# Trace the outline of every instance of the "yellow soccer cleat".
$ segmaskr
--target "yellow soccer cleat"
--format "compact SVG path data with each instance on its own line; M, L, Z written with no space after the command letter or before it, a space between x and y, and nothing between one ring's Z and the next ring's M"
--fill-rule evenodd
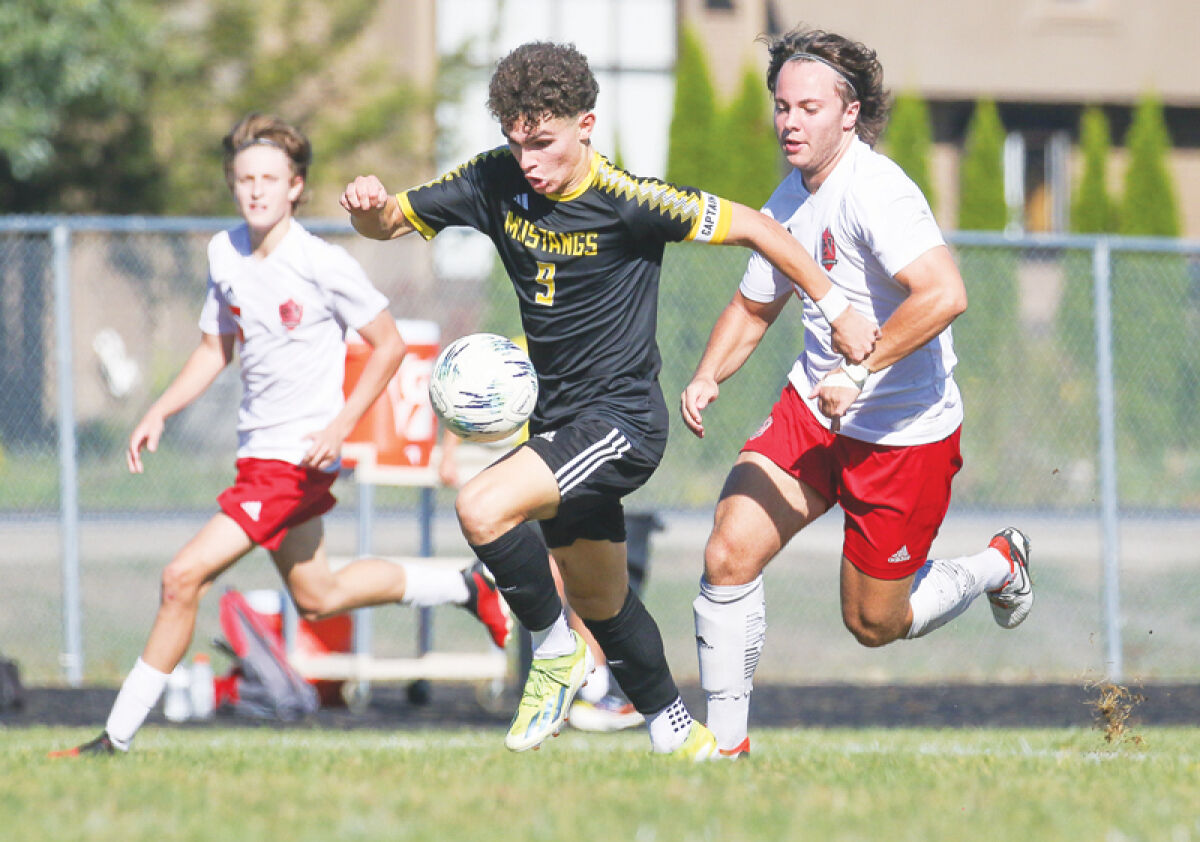
M524 689L516 714L505 739L505 746L512 751L524 751L537 748L549 737L558 733L567 717L572 701L594 667L594 660L583 638L572 629L576 647L573 653L555 658L533 659Z

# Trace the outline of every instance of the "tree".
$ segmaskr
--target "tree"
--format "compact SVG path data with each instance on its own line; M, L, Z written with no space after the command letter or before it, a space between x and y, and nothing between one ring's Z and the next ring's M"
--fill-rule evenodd
M715 139L714 149L719 150L719 163L707 182L702 183L705 188L728 199L756 208L763 205L776 187L781 177L780 153L771 116L770 103L758 74L752 66L744 72L740 90L722 116L720 136Z
M1082 114L1080 126L1080 142L1083 161L1083 170L1072 206L1071 219L1071 230L1077 233L1106 233L1115 231L1116 222L1115 205L1108 195L1106 171L1110 148L1110 135L1108 122L1102 110L1097 107L1088 107Z
M1125 142L1129 157L1119 228L1121 234L1133 235L1178 237L1180 232L1179 211L1166 160L1171 146L1164 120L1161 101L1149 95L1142 98L1137 105Z
M159 14L153 0L10 0L0 5L0 203L7 212L128 212L136 209L146 196L156 196L162 173L154 155L147 98L152 76L162 62Z
M896 98L887 127L882 139L888 156L899 165L921 190L932 208L936 208L936 197L929 162L932 144L929 110L925 102L913 93L902 93Z
M667 180L682 185L703 185L709 182L719 162L714 153L714 137L717 120L715 97L701 41L691 26L685 26L682 32L675 72L675 91L673 113L669 132L668 147Z
M959 186L959 213L958 226L960 230L995 231L1004 230L1008 218L1004 192L1003 167L1004 131L995 102L986 99L978 101L967 129Z
M271 111L301 127L313 142L315 162L309 174L309 195L322 197L313 212L320 216L337 211L333 198L354 174L379 167L382 160L392 169L380 172L388 183L414 183L427 175L433 150L423 137L432 133L431 111L435 95L396 79L385 57L364 59L356 48L377 9L373 0L347 0L333 5L315 0L265 0L251 4L236 0L211 0L204 18L181 18L167 36L173 62L156 84L156 112L162 116L158 152L170 163L167 209L173 213L224 214L231 212L227 190L221 179L219 140L234 122L250 111Z

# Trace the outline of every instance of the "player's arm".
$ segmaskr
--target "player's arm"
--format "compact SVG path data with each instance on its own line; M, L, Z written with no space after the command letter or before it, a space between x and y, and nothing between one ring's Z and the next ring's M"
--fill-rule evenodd
M358 333L371 348L362 373L337 416L325 429L309 437L311 444L300 464L303 467L326 469L339 458L344 441L364 414L379 396L397 370L407 349L397 330L394 318L385 309L366 325L357 329Z
M147 411L132 432L126 452L127 465L131 473L141 473L145 470L139 453L144 448L155 453L162 435L166 418L185 408L208 388L224 368L232 361L235 335L202 333L200 343L187 360L179 373Z
M340 204L350 215L351 224L359 234L372 239L385 240L398 238L415 230L414 226L404 214L396 197L388 192L380 180L374 175L358 177L348 184L340 199Z
M759 344L767 329L775 320L789 299L790 294L765 303L750 300L739 289L715 323L696 371L681 396L681 413L686 426L698 437L704 437L702 413L719 395L719 385L736 372Z
M881 336L872 353L858 366L840 369L827 376L811 395L818 398L820 410L829 418L840 418L857 397L868 374L886 368L922 347L947 328L968 307L965 285L947 246L939 245L927 251L895 275L895 280L908 291L908 295L881 327Z
M861 362L874 349L879 333L878 326L854 309L807 252L785 228L773 219L746 206L731 202L732 216L724 242L754 249L803 290L817 305L830 321L832 329L832 346L834 351L844 356L852 363Z

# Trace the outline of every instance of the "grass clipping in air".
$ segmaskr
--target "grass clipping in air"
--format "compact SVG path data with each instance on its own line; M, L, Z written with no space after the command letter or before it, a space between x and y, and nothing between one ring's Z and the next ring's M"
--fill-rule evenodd
M1094 712L1097 727L1101 730L1108 744L1126 741L1141 744L1143 740L1139 735L1127 735L1128 721L1137 705L1145 701L1143 694L1130 691L1127 687L1107 681L1089 683L1089 689L1096 689L1100 692L1098 698L1090 702Z

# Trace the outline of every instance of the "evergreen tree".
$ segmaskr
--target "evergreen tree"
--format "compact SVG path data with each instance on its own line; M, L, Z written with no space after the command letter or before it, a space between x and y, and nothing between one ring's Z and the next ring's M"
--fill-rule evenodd
M1110 148L1110 135L1108 122L1102 110L1097 107L1088 107L1082 114L1080 128L1080 142L1083 161L1083 170L1072 206L1071 219L1071 231L1078 233L1106 233L1115 231L1115 206L1108 195L1106 171Z
M668 145L667 180L682 185L709 187L718 162L713 152L717 119L715 97L701 41L691 26L685 26L682 32L675 72L675 95Z
M958 228L962 230L981 231L999 231L1004 229L1007 221L1007 210L1004 192L1003 159L1004 131L995 102L986 99L978 101L967 130L959 183L959 211Z
M922 191L931 207L936 210L936 199L929 161L932 145L932 134L928 107L920 97L911 92L901 94L896 98L886 130L882 140L887 155L900 166Z
M1020 388L1013 380L1013 372L1021 371L1025 351L1018 327L1017 255L1007 247L962 247L956 255L968 295L969 309L953 323L955 344L961 363L955 374L963 393L969 427L989 448L973 457L986 475L1016 468L1031 455L1019 442L1006 439L1023 426L1016 419L1024 409L1010 398L1012 388ZM1003 183L1003 129L995 103L986 99L978 102L967 133L960 173L959 228L967 230L1003 230L1007 217Z
M1119 228L1121 234L1176 237L1180 234L1179 211L1167 164L1170 141L1165 125L1161 103L1155 96L1146 96L1138 103L1125 142L1129 157Z
M744 72L739 93L723 114L721 135L715 143L720 159L708 183L702 181L702 186L723 197L758 209L766 202L781 178L781 156L772 121L770 100L756 70L751 67Z

